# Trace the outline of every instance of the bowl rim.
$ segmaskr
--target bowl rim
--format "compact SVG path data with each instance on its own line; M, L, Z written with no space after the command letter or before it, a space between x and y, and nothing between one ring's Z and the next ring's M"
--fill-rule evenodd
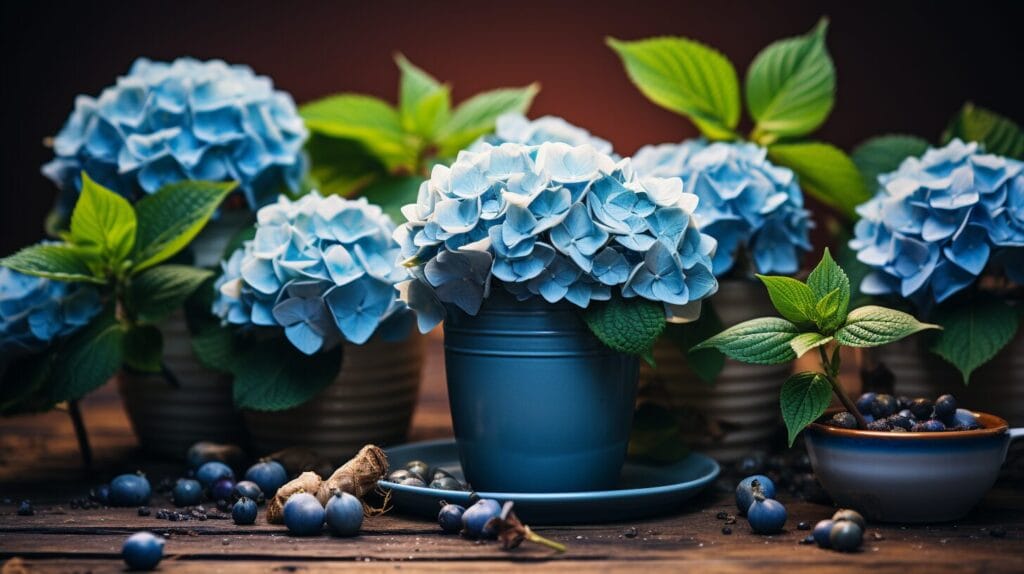
M870 438L893 441L934 441L951 439L956 440L967 440L998 436L1009 432L1009 426L1006 420L1000 417L987 413L975 411L970 411L977 417L983 428L974 430L931 432L918 432L896 433L885 431L877 431L839 428L816 422L810 423L807 428L815 432L835 437L856 438Z

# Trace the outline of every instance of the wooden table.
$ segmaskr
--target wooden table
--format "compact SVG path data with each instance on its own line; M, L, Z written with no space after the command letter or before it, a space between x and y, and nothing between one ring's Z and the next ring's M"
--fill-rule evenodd
M1000 484L970 516L956 523L932 526L870 525L862 551L845 555L797 543L809 533L796 529L798 521L814 522L832 515L832 508L781 497L790 514L786 532L772 536L753 535L742 518L732 525L732 535L722 534L724 521L715 517L721 511L733 514L732 479L724 478L714 487L664 518L644 521L586 526L538 528L543 535L570 546L563 556L529 545L507 553L495 542L478 543L440 534L435 523L390 514L365 520L362 535L352 539L288 537L283 528L265 524L262 514L255 526L237 527L228 520L173 522L138 516L136 509L70 510L68 500L85 495L91 485L107 480L115 473L143 468L153 477L177 475L179 465L148 460L139 454L115 390L109 386L87 398L82 405L95 452L95 470L91 475L82 471L68 416L60 412L0 420L0 558L3 574L26 572L120 572L124 567L119 555L123 539L136 530L147 529L168 536L161 572L316 572L338 568L395 572L507 571L512 570L579 572L614 571L675 572L799 572L854 571L864 574L923 572L1024 572L1024 490ZM412 432L412 440L451 436L439 339L432 337L425 381ZM31 498L37 510L36 516L16 516L14 507L22 498ZM152 508L171 507L169 502L156 499Z

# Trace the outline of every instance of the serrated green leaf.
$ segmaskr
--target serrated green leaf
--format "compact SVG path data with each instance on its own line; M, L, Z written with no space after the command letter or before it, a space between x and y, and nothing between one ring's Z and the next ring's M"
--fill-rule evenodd
M310 174L317 182L316 188L323 194L334 194L344 196L355 195L363 187L375 179L388 173L388 167L361 143L352 139L330 137L317 133L312 133L306 144L306 150L310 159Z
M525 114L539 90L539 83L520 88L506 88L489 91L478 94L461 103L454 111L447 122L438 131L437 140L440 157L453 157L460 151L480 137L494 131L497 118L503 114L513 112Z
M342 348L306 356L279 338L261 341L247 341L235 347L236 351L242 350L241 354L231 361L230 366L234 379L234 401L237 407L263 411L276 411L295 407L305 403L334 380L342 365Z
M620 56L631 80L649 100L660 106L689 117L706 137L713 140L736 139L735 129L740 119L739 81L731 62L719 52L698 42L679 37L659 37L635 41L622 41L609 37L606 42Z
M975 300L970 303L939 309L934 320L944 328L937 336L932 351L953 365L961 372L965 385L969 383L973 371L990 360L1013 340L1018 328L1020 321L1014 309L998 298L989 298L981 300Z
M611 349L622 353L642 356L650 352L655 342L665 328L665 313L662 305L639 297L627 298L614 297L609 301L592 305L584 310L583 316L588 326L598 339Z
M801 281L789 277L756 275L764 283L774 307L786 319L797 324L814 322L815 314L816 297L809 287Z
M829 333L840 327L845 320L845 308L841 313L841 290L837 288L828 293L825 297L819 299L815 307L815 323L822 332Z
M399 109L403 126L406 131L431 139L440 127L448 121L451 112L450 89L421 69L413 64L401 54L397 54L395 60L401 71L399 99Z
M38 244L24 248L13 254L0 260L1 265L22 273L61 281L78 282L86 282L100 284L107 283L105 278L94 274L87 262L88 258L79 247L68 244Z
M167 264L151 268L133 278L129 292L128 303L133 314L139 322L152 324L161 322L173 312L181 307L189 296L204 282L213 276L213 271L182 265Z
M130 203L123 197L95 182L83 171L81 175L82 181L82 190L73 210L70 223L70 242L76 245L93 249L101 253L104 260L114 266L127 258L131 253L135 243L137 223L136 215Z
M135 208L138 219L138 235L132 260L136 262L131 273L137 274L170 258L187 246L202 229L227 195L237 186L237 182L214 182L189 180L167 185L136 203Z
M697 320L689 323L667 323L662 336L667 340L673 343L685 356L687 366L705 383L712 383L716 380L724 365L724 355L716 349L707 349L691 351L692 347L722 331L724 327L720 318L714 308L711 300L705 300L702 305L701 314Z
M820 126L830 114L835 98L835 69L825 43L828 21L824 19L807 35L785 39L772 43L758 54L749 67L746 78L746 97L748 108L756 123L753 139L764 146L781 138L806 135Z
M870 199L870 195L855 164L843 151L829 144L818 142L802 142L798 143L775 144L768 147L768 154L773 162L791 169L798 175L800 187L823 203L831 206L852 221L857 219L855 208L862 203Z
M929 148L929 143L922 138L908 135L892 134L872 138L862 143L853 150L851 158L860 172L869 192L874 192L878 187L878 176L896 170L905 158L921 156Z
M300 108L300 114L311 131L328 137L349 139L359 142L391 170L398 168L412 168L415 164L418 147L417 139L403 131L400 113L388 103L380 99L358 94L344 93L331 96L306 104Z
M823 253L821 260L808 276L807 283L815 298L819 300L817 308L818 312L817 324L824 332L829 333L840 326L845 319L848 310L851 293L850 281L848 276L832 257L827 247ZM838 292L835 296L835 309L832 311L832 301L822 303L825 299L830 297L833 292Z
M790 342L791 347L798 358L802 356L807 352L811 350L826 344L832 341L833 337L814 332L806 332L794 337Z
M134 370L146 373L160 373L162 368L163 340L161 332L155 325L138 325L128 329L124 338L124 364Z
M404 205L416 203L420 185L425 179L414 174L408 176L386 176L378 178L362 189L360 195L366 198L369 202L380 206L387 215L398 225L406 222L401 210Z
M992 111L967 102L946 128L941 137L942 143L946 144L955 137L965 141L975 141L983 144L986 152L1018 159L1024 159L1024 132L1015 122Z
M72 336L62 345L53 369L50 392L51 399L55 402L77 400L104 384L121 368L123 361L124 328L116 319L112 309L108 309L99 315L86 327Z
M795 359L796 355L790 343L799 333L799 328L794 324L784 319L775 317L763 317L740 323L697 345L692 350L715 348L732 358L739 361L756 364L781 364Z
M812 372L803 372L792 375L784 384L780 393L780 404L783 416L787 428L789 446L792 446L797 436L806 426L820 417L831 403L832 388L827 379L821 374Z
M840 344L855 347L873 347L893 342L920 331L928 329L941 329L939 325L924 323L920 322L910 314L879 306L869 305L855 309L849 313L843 326L836 331L835 338Z

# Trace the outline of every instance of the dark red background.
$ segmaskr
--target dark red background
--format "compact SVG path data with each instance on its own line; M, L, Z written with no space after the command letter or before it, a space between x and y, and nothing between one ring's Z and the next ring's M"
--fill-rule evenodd
M1021 18L1013 2L850 2L616 1L368 1L360 2L236 1L60 2L26 1L5 3L0 35L3 58L3 145L0 198L0 254L38 239L54 192L38 169L50 157L41 140L59 130L78 93L97 94L139 56L165 60L185 55L249 64L301 102L337 91L364 92L395 100L398 75L391 58L397 50L454 87L456 100L484 89L539 81L543 87L531 114L559 114L612 141L626 155L644 144L678 140L696 134L689 122L650 103L629 83L616 56L603 44L606 36L631 39L663 34L685 35L717 47L735 62L741 75L756 52L772 40L805 32L824 14L832 18L828 42L838 70L838 97L834 112L818 136L848 149L866 137L886 132L907 132L934 138L950 116L967 98L1020 120Z

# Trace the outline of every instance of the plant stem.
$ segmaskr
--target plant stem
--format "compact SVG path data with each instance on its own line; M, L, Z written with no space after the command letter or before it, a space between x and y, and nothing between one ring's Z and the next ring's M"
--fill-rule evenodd
M566 552L566 547L564 545L541 536L532 531L529 527L525 527L526 535L526 539L530 541L547 547L559 552Z
M834 393L843 405L845 409L853 415L857 423L859 429L864 430L867 428L867 423L863 416L857 408L855 404L846 394L838 382L837 377L838 373L834 373L831 366L831 362L826 351L825 346L818 346L823 371L826 378L832 387Z
M92 451L82 415L77 400L68 401L68 411L72 421L82 460L83 466L86 470L91 470L92 466Z

